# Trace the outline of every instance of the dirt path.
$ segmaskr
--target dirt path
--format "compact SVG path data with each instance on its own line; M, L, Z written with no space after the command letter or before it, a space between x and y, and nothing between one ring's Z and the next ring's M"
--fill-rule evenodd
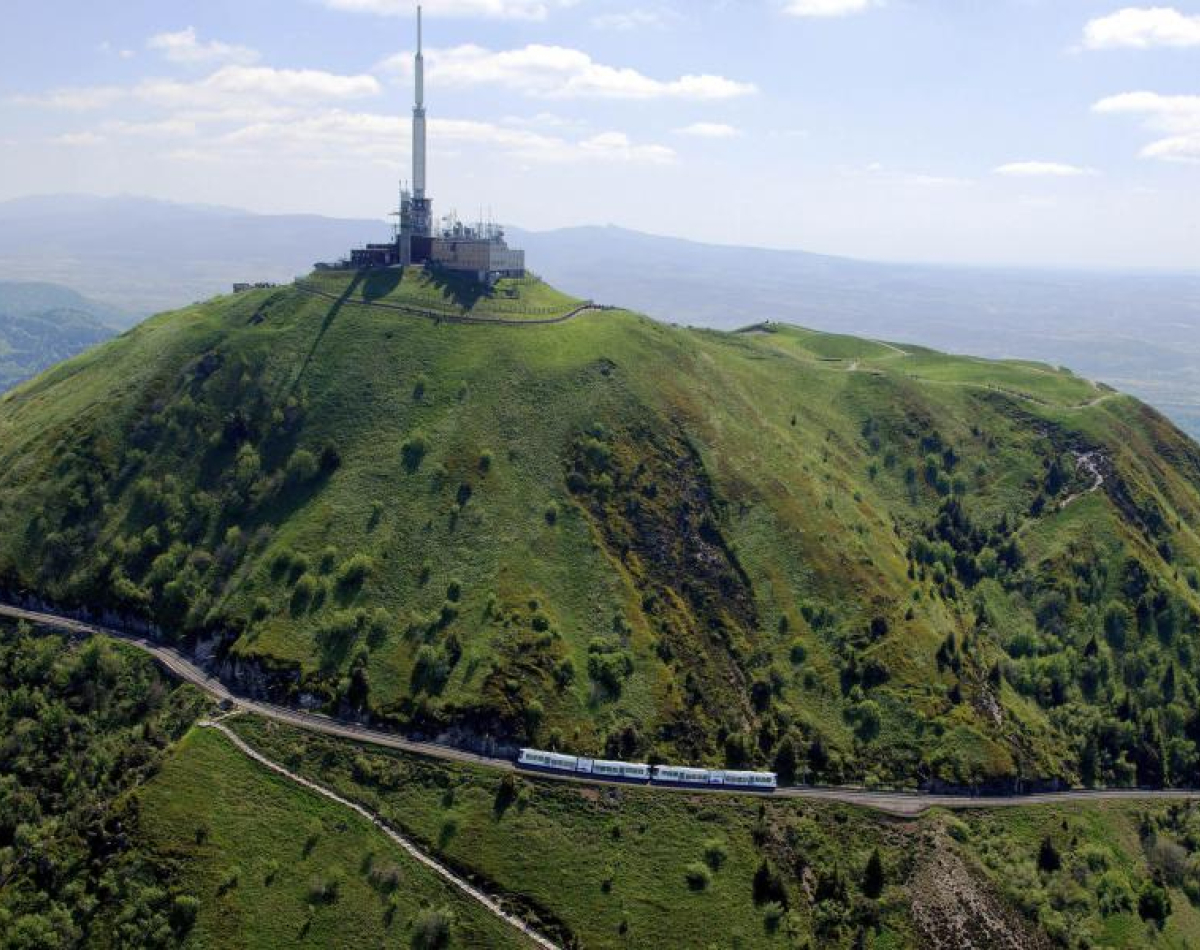
M376 814L328 789L297 774L261 754L221 722L212 719L199 722L200 727L220 732L245 755L266 768L315 793L353 811L376 827L410 856L499 919L520 932L534 944L544 950L560 950L559 946L536 932L523 921L505 911L497 901L455 874L394 829Z
M1094 451L1085 453L1075 453L1076 465L1093 477L1093 483L1089 488L1071 495L1060 503L1059 509L1064 510L1072 504L1081 499L1100 490L1105 483L1105 477L1101 465L1103 457L1099 452Z

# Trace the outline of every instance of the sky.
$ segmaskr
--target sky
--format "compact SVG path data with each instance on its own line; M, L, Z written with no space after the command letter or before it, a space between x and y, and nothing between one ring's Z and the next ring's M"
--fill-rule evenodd
M425 4L431 195L438 215L451 211L535 229L602 223L720 243L758 245L893 261L1200 270L1200 0L1154 7L1088 0L429 0ZM0 38L0 200L38 193L133 194L261 211L379 218L395 207L398 180L408 177L415 2L396 0L63 0L8 8Z

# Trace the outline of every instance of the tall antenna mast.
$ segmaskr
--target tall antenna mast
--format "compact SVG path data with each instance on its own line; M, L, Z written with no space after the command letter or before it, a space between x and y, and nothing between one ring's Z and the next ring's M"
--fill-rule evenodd
M412 148L413 176L413 206L414 212L413 233L420 236L429 236L431 232L432 217L431 208L426 196L426 112L424 102L423 24L422 7L417 5L417 24L418 40L415 58L415 100L413 113Z

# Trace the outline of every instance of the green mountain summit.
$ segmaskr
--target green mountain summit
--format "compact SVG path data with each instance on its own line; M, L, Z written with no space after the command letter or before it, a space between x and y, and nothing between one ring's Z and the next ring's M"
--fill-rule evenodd
M785 779L968 783L1030 779L1123 785L1200 783L1200 573L1200 448L1149 407L1061 370L1031 363L991 362L766 323L735 334L669 327L628 312L591 310L531 278L481 290L418 272L320 273L296 285L227 296L157 317L0 398L0 587L66 607L85 606L155 623L169 639L194 640L226 676L273 696L464 741L530 742L586 753L776 767Z

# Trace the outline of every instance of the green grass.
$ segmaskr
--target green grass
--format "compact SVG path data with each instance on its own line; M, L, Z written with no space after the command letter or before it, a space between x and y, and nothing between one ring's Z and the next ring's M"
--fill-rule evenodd
M182 741L157 778L140 795L143 845L165 861L178 862L180 888L199 899L200 909L186 947L360 947L409 946L418 915L426 908L448 908L454 916L454 947L527 947L511 930L408 856L360 816L292 783L248 759L219 733L197 728ZM324 896L322 889L337 881L336 895Z
M1170 886L1173 912L1160 931L1138 916L1136 894L1156 875L1145 836L1149 828L1182 843L1186 859L1200 855L1200 810L1193 805L1077 804L929 814L918 820L900 820L850 807L774 799L699 796L631 788L590 788L521 775L508 788L501 773L423 759L298 732L254 717L235 719L235 729L254 746L379 811L446 859L492 885L565 943L593 947L672 945L694 947L852 946L863 920L879 922L866 928L872 947L912 947L930 944L909 910L947 882L926 876L940 854L963 860L983 904L1011 908L1016 924L1050 937L1050 946L1128 948L1193 946L1200 937L1199 916L1184 887L1200 897L1200 877L1187 870L1184 883ZM778 870L788 911L777 931L766 926L766 902L753 880L764 859ZM885 870L885 889L876 902L860 893L864 869L873 849L879 849ZM1038 871L1039 847L1046 837L1055 843L1062 865L1058 871ZM846 883L845 897L823 896L820 881L838 877ZM688 876L696 864L709 868L702 889L689 886ZM1130 905L1101 904L1101 895L1123 892L1133 896Z
M564 295L534 276L518 279L505 278L486 288L469 275L432 271L420 268L369 271L348 277L345 272L316 273L305 280L305 286L346 297L348 302L411 306L449 315L464 315L478 318L497 317L508 319L542 319L560 316L576 308L583 301Z
M980 361L783 327L741 335L669 328L627 312L591 313L561 325L519 328L442 324L278 288L218 299L158 318L0 398L0 582L66 602L100 603L152 617L172 635L228 634L233 658L274 679L284 700L306 693L334 709L360 705L385 722L433 733L452 727L582 751L769 765L787 736L811 776L910 784L930 774L951 783L1026 775L1082 779L1080 736L1119 722L1122 747L1103 753L1099 781L1123 781L1138 755L1150 775L1154 728L1188 743L1167 780L1189 781L1194 741L1187 737L1200 601L1191 579L1200 564L1200 450L1146 407L1045 366ZM428 301L448 292L418 273L379 272L359 281L333 272L312 279L346 300ZM1104 490L1060 510L1067 495L1088 487L1070 453L1098 450L1111 468ZM1119 651L1099 635L1110 603L1145 618ZM595 677L597 648L632 666L607 685ZM970 521L939 548L953 502ZM350 562L367 565L359 584L338 581ZM544 303L554 292L533 283L518 290ZM995 560L1011 542L1022 559L1005 568ZM1173 667L1175 699L1164 703L1161 686ZM1065 473L1049 498L1049 465ZM1138 702L1120 711L1126 681Z

